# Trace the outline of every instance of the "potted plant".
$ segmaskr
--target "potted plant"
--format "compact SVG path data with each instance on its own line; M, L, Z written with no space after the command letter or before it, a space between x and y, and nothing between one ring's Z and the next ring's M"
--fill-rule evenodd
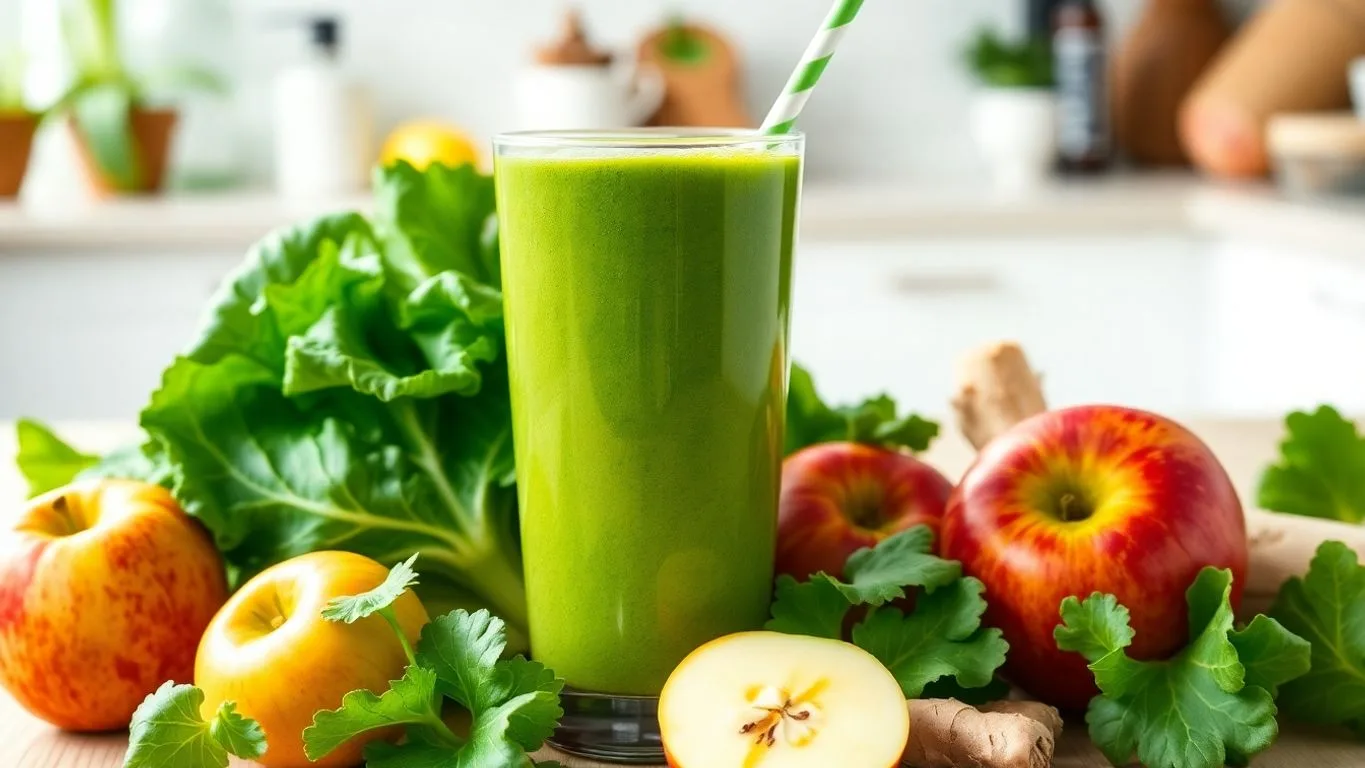
M998 184L1008 187L1033 186L1046 176L1056 157L1056 119L1051 50L1043 40L1006 41L990 30L983 30L968 47L966 57L968 67L982 85L971 105L970 126L973 139Z
M19 49L8 52L0 52L0 199L16 197L20 188L27 168L33 137L39 120L38 115L27 109L23 96L23 57Z
M63 0L62 19L63 36L73 71L74 80L53 111L66 117L75 137L84 169L93 189L100 195L159 191L164 180L170 148L178 115L174 108L154 104L154 97L189 89L220 91L221 83L213 73L189 65L147 73L132 73L122 57L117 36L117 0Z

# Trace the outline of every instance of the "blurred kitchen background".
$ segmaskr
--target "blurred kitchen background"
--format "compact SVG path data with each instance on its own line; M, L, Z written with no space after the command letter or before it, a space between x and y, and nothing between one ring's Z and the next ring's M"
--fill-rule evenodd
M885 389L927 415L946 413L956 355L981 341L1012 337L1024 343L1056 404L1107 401L1200 417L1266 417L1322 402L1365 413L1365 121L1351 112L1351 65L1365 107L1365 0L869 0L801 120L810 142L794 316L794 351L832 399L849 399ZM188 340L212 287L268 229L321 211L365 207L368 168L382 158L488 162L490 135L505 129L663 123L756 124L826 12L829 0L335 0L0 0L0 195L17 191L16 200L0 200L0 422L27 414L45 419L132 421L169 359Z

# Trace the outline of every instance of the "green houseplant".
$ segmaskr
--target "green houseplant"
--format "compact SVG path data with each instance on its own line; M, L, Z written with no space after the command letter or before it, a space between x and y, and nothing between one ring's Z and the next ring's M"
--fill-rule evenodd
M982 29L968 45L964 53L964 59L970 71L984 86L1004 88L1050 88L1053 84L1053 67L1051 50L1045 40L1029 39L1018 41L1007 40L990 29Z
M966 47L964 59L968 69L981 85L971 103L969 119L972 138L998 187L1023 188L1035 186L1045 178L1055 159L1056 147L1056 123L1051 50L1046 41L1034 39L1015 41L1006 40L990 30L983 30Z
M8 50L0 50L0 199L14 197L21 187L28 163L33 138L38 122L38 116L27 108L23 94L24 57L21 50L16 47Z
M219 91L223 87L217 76L204 69L189 65L136 73L130 70L123 57L117 31L118 0L62 0L62 34L73 71L73 83L54 108L55 113L66 117L73 128L90 183L99 194L159 191L163 181L177 114L173 108L153 106L153 97L191 90Z

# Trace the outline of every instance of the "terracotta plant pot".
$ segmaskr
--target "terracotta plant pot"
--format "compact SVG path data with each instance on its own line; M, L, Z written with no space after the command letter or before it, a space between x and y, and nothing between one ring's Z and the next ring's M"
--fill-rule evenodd
M0 199L16 197L21 187L28 163L33 138L38 122L35 116L25 113L2 113L0 117Z
M73 122L69 122L78 147L82 166L91 187L98 196L105 197L129 193L155 193L160 191L163 184L178 114L175 109L154 109L134 107L131 117L131 124L135 162L138 168L137 182L133 188L121 189L98 165L83 133Z

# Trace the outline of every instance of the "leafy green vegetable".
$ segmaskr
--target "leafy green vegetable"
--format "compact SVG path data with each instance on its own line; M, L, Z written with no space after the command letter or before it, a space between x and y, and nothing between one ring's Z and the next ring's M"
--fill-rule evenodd
M312 724L303 731L305 753L310 760L319 760L357 735L374 729L400 725L421 725L436 729L445 729L435 704L437 679L436 673L426 668L414 665L407 668L402 678L391 683L389 689L380 695L362 689L346 693L338 710L317 712Z
M129 445L100 457L82 453L64 441L44 425L29 419L21 419L15 424L18 447L15 464L30 486L30 494L34 495L82 479L100 477L136 479L160 485L169 485L170 469L157 444Z
M928 527L920 526L884 539L875 548L860 550L848 562L846 583L822 572L801 583L785 575L778 578L771 619L765 626L771 631L843 639L845 621L854 606L867 606L867 615L852 628L851 641L877 658L895 675L906 698L920 698L929 686L940 693L984 701L979 695L988 686L996 699L1003 695L993 675L1003 665L1008 646L997 629L981 627L981 618L985 611L984 584L973 578L961 578L961 564L930 555L934 538ZM908 615L884 603L906 596L906 587L918 587L914 609Z
M816 390L811 375L799 365L792 365L786 414L787 414L785 451L790 454L808 446L823 442L848 441L919 451L925 450L938 432L938 425L913 414L898 417L895 401L884 394L855 405L832 408L823 401Z
M911 585L923 587L931 591L952 582L961 576L961 565L957 562L940 558L932 554L933 532L926 526L917 526L881 541L876 548L859 550L849 557L845 567L846 583L833 579L828 580L853 604L878 605L905 596L905 587Z
M984 585L976 579L955 579L947 585L919 596L913 612L907 615L892 607L876 610L852 630L852 642L878 658L893 673L907 698L920 698L928 684L951 677L964 689L981 688L993 683L995 671L1004 664L1008 646L998 629L981 629L981 617L985 610Z
M777 578L771 619L764 625L767 630L789 634L799 634L840 640L843 636L843 622L851 606L844 593L835 586L833 578L814 576L807 582L799 582L789 575L782 574Z
M333 600L322 614L331 621L349 621L377 613L387 618L412 660L403 677L380 695L363 689L346 694L339 709L319 712L302 736L309 760L319 760L355 736L379 728L407 725L407 738L400 746L380 741L368 744L365 752L368 765L407 768L459 766L521 766L531 763L526 753L538 749L551 734L563 712L558 699L564 683L541 664L518 657L501 660L507 644L505 623L484 610L473 613L456 610L425 625L416 654L407 648L407 640L391 613L391 604L417 581L410 559L393 567L383 584L367 593ZM473 719L468 737L457 735L442 721L442 705L447 696L465 708Z
M1124 652L1133 639L1128 610L1111 595L1095 594L1083 601L1068 597L1061 605L1062 624L1054 632L1060 649L1078 652L1088 660L1101 694L1091 701L1086 717L1092 739L1113 765L1126 765L1134 755L1148 768L1213 768L1228 762L1241 765L1273 743L1278 733L1274 696L1276 688L1309 671L1309 644L1272 619L1260 616L1244 631L1234 631L1231 603L1231 572L1206 567L1187 591L1191 643L1168 661L1135 661Z
M1286 417L1287 436L1280 445L1280 460L1265 470L1260 481L1257 497L1258 505L1268 510L1358 523L1365 521L1365 440L1354 425L1329 406L1323 405L1313 412L1293 412Z
M77 474L97 463L100 457L79 452L64 442L46 427L32 420L21 419L16 423L17 441L16 462L21 473L28 481L30 498L72 482Z
M1284 685L1280 697L1284 711L1293 718L1313 723L1344 724L1365 738L1365 567L1361 567L1355 552L1341 542L1329 541L1319 547L1306 576L1291 578L1284 584L1271 609L1271 615L1288 629L1307 639L1312 645L1311 669L1307 674Z
M256 722L237 713L234 702L224 702L208 723L200 715L205 696L201 690L191 685L177 685L169 681L144 700L134 713L130 727L129 746L124 763L126 768L227 768L230 755L250 760L263 756L267 746L266 737Z
M359 595L335 598L329 601L322 611L322 617L327 620L351 623L387 609L406 591L417 584L418 577L413 565L419 556L414 554L407 560L392 567L385 580L375 588Z
M168 485L186 511L205 522L234 572L243 579L279 561L320 549L349 549L391 565L413 553L421 553L425 578L418 590L433 613L458 607L473 611L486 607L507 620L514 648L524 648L526 618L519 546L511 425L492 182L472 168L434 166L422 173L401 162L376 173L377 215L335 214L272 233L256 245L216 294L197 337L170 366L140 419L149 441L138 450L112 455L86 472L150 480Z

